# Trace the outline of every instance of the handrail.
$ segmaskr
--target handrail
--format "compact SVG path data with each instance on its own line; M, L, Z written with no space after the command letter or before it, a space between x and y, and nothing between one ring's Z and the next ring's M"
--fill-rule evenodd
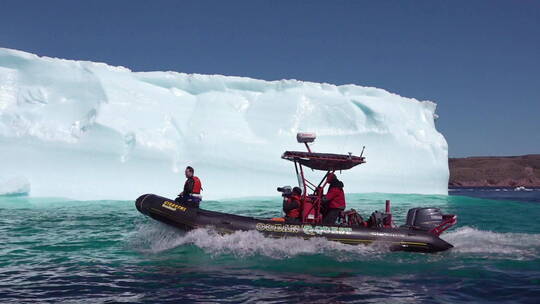
M438 236L448 229L449 228L453 226L457 223L457 215L449 214L447 215L443 215L443 222L439 225L431 230L429 232Z

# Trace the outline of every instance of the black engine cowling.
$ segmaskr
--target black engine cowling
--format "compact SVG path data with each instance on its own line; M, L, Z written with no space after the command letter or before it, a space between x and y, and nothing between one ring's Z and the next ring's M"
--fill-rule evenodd
M426 208L413 208L408 211L405 228L407 227L420 230L424 230L428 231L433 229L438 226L443 222L443 215L439 208L428 207Z

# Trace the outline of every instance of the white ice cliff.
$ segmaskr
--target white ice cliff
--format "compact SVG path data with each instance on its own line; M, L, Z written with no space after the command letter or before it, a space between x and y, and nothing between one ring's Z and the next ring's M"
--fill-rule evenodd
M296 183L293 164L279 158L284 150L305 150L296 141L295 134L299 131L315 132L319 136L313 147L314 151L359 154L364 146L367 163L341 174L347 193L384 192L446 194L448 181L447 144L443 136L436 130L434 122L436 103L405 98L381 89L351 85L339 86L293 80L266 81L240 77L188 74L173 72L133 72L126 68L91 62L65 60L38 56L24 52L0 48L0 180L11 180L16 177L27 180L33 196L49 196L88 199L134 199L140 194L149 192L171 197L179 192L183 183L183 170L186 165L192 165L203 182L203 195L208 198L278 195L276 186Z

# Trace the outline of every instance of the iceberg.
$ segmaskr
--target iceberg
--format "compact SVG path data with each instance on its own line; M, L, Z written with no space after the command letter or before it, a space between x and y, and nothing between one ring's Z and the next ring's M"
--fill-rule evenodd
M296 184L293 165L279 158L285 150L304 150L296 141L296 132L315 132L318 138L312 148L319 152L360 154L364 145L367 163L340 174L348 193L374 192L447 194L448 174L448 150L445 138L435 129L436 103L403 97L378 88L287 80L269 81L217 75L186 74L175 72L133 72L129 69L100 63L43 57L21 51L0 48L0 180L18 176L27 180L33 196L58 196L82 199L133 199L143 193L156 193L171 197L181 191L184 167L191 164L203 183L203 194L206 199L276 195L276 186Z
M0 196L27 196L30 192L30 185L28 181L23 177L13 177L6 179L0 179Z

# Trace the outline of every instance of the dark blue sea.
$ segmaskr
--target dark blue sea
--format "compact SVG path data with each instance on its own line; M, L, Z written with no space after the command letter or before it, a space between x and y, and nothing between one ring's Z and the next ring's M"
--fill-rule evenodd
M513 189L462 189L451 189L449 196L434 195L356 194L348 195L348 205L360 211L366 216L376 209L383 210L385 199L391 199L397 223L402 223L407 209L418 206L438 206L448 213L459 214L459 224L441 236L456 247L446 252L433 254L391 252L379 247L345 245L318 239L267 239L255 232L241 232L224 236L205 229L184 233L159 223L138 213L132 201L77 201L56 198L0 197L0 303L299 303L540 303L540 188L517 191ZM203 208L252 216L271 217L280 215L280 198L259 199L250 199L203 202Z

